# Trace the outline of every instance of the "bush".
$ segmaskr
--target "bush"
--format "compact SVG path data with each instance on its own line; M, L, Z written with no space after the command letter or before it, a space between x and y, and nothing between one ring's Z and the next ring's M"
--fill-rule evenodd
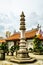
M8 47L6 43L2 43L4 44L1 44L0 49L4 51L6 53L8 51Z
M12 53L13 56L13 52L16 51L16 53L18 49L19 51L19 46L17 45L13 46L10 48L10 52Z
M43 49L41 40L38 38L37 39L37 35L34 39L33 44L33 48L34 52L38 52L39 53L43 52Z

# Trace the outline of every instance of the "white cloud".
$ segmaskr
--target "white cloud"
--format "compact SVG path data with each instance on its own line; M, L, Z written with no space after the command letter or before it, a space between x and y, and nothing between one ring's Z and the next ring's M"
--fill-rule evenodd
M31 28L35 28L37 25L39 23L43 27L43 0L0 0L0 27L1 28L0 31L1 31L0 34L2 35L2 33L3 33L3 36L5 31L9 30L9 31L13 32L14 29L16 29L18 31L19 30L19 24L20 24L19 18L20 19L20 14L21 14L21 11L24 11L24 13L26 17L26 28L27 28L27 30L31 29ZM1 32L3 32L1 33Z
M20 24L19 26L20 23L19 18L20 20L19 15L17 19L17 16L13 15L15 14L11 12L12 13L7 14L9 15L5 14L0 14L0 24L1 22L0 27L0 32L1 30L0 35L1 35L4 36L6 31L9 31L13 33L15 29L17 32L19 29ZM36 24L40 24L43 28L43 19L42 14L40 17L36 12L32 12L27 18L26 16L26 26L27 30L34 28L38 25ZM1 32L2 32L2 33L1 34ZM3 35L2 34L3 32Z

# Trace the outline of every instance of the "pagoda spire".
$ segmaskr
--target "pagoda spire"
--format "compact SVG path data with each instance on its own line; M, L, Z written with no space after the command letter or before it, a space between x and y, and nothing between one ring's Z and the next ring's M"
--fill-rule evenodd
M25 16L23 10L22 13L20 16L21 17L20 20L20 30L26 30L25 25Z

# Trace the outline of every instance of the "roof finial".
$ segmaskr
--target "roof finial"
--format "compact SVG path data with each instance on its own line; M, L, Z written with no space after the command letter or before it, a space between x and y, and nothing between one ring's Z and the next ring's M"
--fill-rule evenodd
M40 27L38 23L37 28L38 30Z

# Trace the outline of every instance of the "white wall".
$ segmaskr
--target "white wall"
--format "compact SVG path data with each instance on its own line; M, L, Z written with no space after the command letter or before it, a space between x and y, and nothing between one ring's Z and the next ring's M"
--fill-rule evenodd
M28 48L33 48L33 39L29 39L28 41L27 39L27 48L30 49Z
M8 43L8 47L10 50L11 46L13 46L14 44L14 42L13 41L9 41Z

